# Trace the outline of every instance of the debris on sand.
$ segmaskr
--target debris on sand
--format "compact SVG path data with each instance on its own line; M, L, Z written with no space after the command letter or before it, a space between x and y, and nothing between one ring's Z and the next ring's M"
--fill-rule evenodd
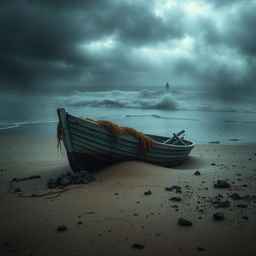
M224 213L218 212L217 212L213 214L213 219L215 220L219 220L217 221L222 220L224 219Z
M223 201L221 201L217 204L216 208L225 208L230 206L230 202L227 200Z
M220 195L213 197L215 198L210 198L210 200L209 201L217 206L214 207L216 208L225 208L230 206L230 202L227 200L224 201L222 198L223 198L223 196L219 194Z
M181 217L178 219L178 224L182 226L192 226L192 222Z
M237 207L242 208L247 208L247 205L245 204L238 204Z
M17 193L22 191L21 188L17 187L16 187L13 189L14 193Z
M144 248L144 244L143 243L139 243L135 242L137 243L133 243L133 248L142 249Z
M231 198L234 200L238 200L242 199L240 195L238 193L234 193L230 195L230 199Z
M144 194L147 195L151 195L152 194L151 190L147 190L149 191L145 191Z
M169 200L177 202L181 201L181 198L179 197L171 197Z
M90 173L84 170L82 171L76 172L70 173L72 172L69 172L64 175L62 175L58 177L50 178L48 181L48 188L53 189L51 188L63 187L67 186L71 184L87 184L95 179Z
M164 190L167 191L171 191L175 190L176 193L182 193L181 187L176 185L173 186L164 188L166 189Z
M213 187L216 188L229 188L230 186L230 184L225 180L217 180L217 184L216 182Z
M66 231L67 230L67 226L61 225L57 227L57 231L60 232Z

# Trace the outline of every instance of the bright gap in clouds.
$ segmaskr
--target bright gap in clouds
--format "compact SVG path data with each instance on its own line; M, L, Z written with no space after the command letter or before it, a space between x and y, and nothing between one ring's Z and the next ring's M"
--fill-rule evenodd
M88 43L83 44L83 48L90 51L98 51L112 49L116 46L116 41L112 38L114 37L108 37L102 40L92 41Z
M193 38L192 38L188 36L179 40L169 40L169 41L159 45L155 47L143 47L137 51L140 51L143 56L147 57L153 61L157 61L160 62L166 59L167 58L184 57L188 58L192 57L193 48L194 42Z
M191 19L195 19L201 16L201 17L205 17L209 18L214 19L217 24L220 25L221 19L221 15L214 10L214 9L210 3L206 3L205 1L183 1L159 0L159 2L158 0L153 8L153 12L157 17L161 17L165 21L168 16L169 12L173 10L175 7L175 9L184 11L185 12L187 17Z

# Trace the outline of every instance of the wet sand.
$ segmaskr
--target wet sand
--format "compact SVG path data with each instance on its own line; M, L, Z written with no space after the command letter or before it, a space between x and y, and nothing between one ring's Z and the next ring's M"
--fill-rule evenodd
M256 249L255 237L256 231L256 145L197 145L193 150L190 157L183 165L170 169L134 161L118 164L93 173L97 180L85 185L76 185L68 186L71 190L60 193L39 197L20 197L25 196L37 195L51 191L61 191L61 189L55 189L51 190L47 188L47 180L51 177L55 177L70 171L66 156L56 152L56 142L49 138L33 136L0 136L0 153L0 255L138 255L253 255ZM15 188L20 188L22 192L12 193L7 192L10 186L9 181L15 178L28 177L32 175L38 175L42 177L13 184L12 192ZM230 206L223 208L217 208L213 201L214 196L230 201ZM231 188L213 188L216 181L227 179ZM192 222L192 226L181 226L177 223L180 216ZM217 221L212 219L215 212L222 212L225 216L223 220ZM182 193L176 193L176 189L166 192L165 187L180 186ZM237 192L243 198L235 201L229 196ZM65 225L68 230L61 232L55 231L59 225ZM132 248L134 243L141 243L145 245L143 249ZM172 197L180 197L182 201L176 202L168 199ZM147 195L143 194L150 189L153 194ZM236 206L240 204L247 205L245 209ZM195 176L194 171L199 171L201 175Z

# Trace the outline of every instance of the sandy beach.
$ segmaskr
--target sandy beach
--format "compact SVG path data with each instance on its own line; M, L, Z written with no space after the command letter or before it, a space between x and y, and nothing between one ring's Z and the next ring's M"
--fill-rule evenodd
M85 185L77 185L67 186L71 190L60 192L64 189L47 189L47 182L50 177L54 177L67 173L70 169L65 155L57 152L55 139L49 137L2 135L0 139L0 250L0 255L122 255L253 255L256 249L255 239L256 227L256 145L196 145L187 161L180 166L170 169L136 161L124 162L98 171L94 173L96 180ZM37 175L41 177L20 182L14 182L10 192L10 181L14 178L22 178ZM215 188L216 180L225 180L230 184L230 188ZM177 224L180 216L192 222L192 226L181 226ZM214 220L212 215L218 211L224 214L224 220ZM222 208L215 201L217 197L221 201L229 201L229 206ZM179 186L182 193L176 190L166 191L166 187ZM62 224L68 228L64 231L58 233L57 228ZM134 243L144 244L144 248L140 249L132 247ZM229 196L237 192L241 198L237 200ZM49 195L37 196L50 191L57 193ZM181 201L169 200L174 197L178 197ZM197 170L202 175L194 175ZM13 193L18 188L22 191ZM151 194L144 194L150 190Z

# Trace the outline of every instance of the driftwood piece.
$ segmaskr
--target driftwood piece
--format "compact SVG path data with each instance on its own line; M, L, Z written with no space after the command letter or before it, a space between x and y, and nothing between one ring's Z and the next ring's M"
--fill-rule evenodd
M81 187L81 185L78 186L62 189L52 191L50 191L43 193L38 193L26 194L22 193L18 195L21 197L26 198L37 198L51 195L55 195L52 197L44 198L47 199L52 199L57 197L61 195L60 194L77 188Z
M11 193L12 191L14 181L16 183L24 181L34 179L38 179L42 177L39 175L32 175L32 176L21 178L14 178L10 181L9 182L10 185L8 190L7 192Z
M44 199L50 199L58 197L62 193L81 187L81 185L77 185L69 188L65 188L52 191L50 191L42 193L33 193L29 194L21 193L18 194L19 197L28 198L37 198L47 196L52 196ZM9 188L7 192L10 193L14 193L13 190L13 183L16 183L26 181L28 180L41 178L41 176L39 175L35 175L31 176L22 178L14 178L8 183L10 184Z

